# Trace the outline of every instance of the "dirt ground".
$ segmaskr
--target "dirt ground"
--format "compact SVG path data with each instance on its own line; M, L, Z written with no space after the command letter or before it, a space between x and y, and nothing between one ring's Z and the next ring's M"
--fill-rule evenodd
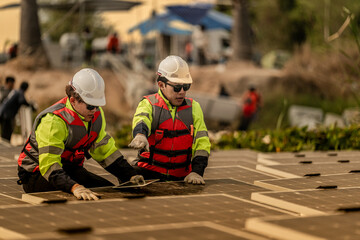
M259 90L265 92L269 87L273 87L276 82L278 82L282 75L281 70L267 69L261 69L249 63L235 62L224 65L190 66L190 71L194 81L190 91L205 93L210 95L217 96L219 92L221 83L223 83L230 94L235 98L239 98L249 85L253 84L257 86ZM54 69L30 71L19 68L14 62L9 62L0 66L0 81L3 85L6 76L13 75L16 79L16 87L17 89L22 81L29 81L29 88L26 94L28 100L34 102L38 105L38 112L65 96L65 86L73 76L80 68L68 70L62 69ZM102 69L94 68L101 74L105 81L106 85L106 97L107 103L104 109L109 124L115 127L119 124L130 123L135 109L127 103L125 91L126 91L121 83L124 79L120 79L123 75L114 73L111 69ZM149 77L146 81L150 81L155 76L155 72L154 75Z

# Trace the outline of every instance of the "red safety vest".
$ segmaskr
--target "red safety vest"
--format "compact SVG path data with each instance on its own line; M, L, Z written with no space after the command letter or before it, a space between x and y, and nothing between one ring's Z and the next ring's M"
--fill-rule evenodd
M151 129L151 134L148 138L150 148L150 152L143 152L137 166L153 171L177 177L184 177L191 172L191 160L192 152L193 134L192 99L190 98L185 98L186 104L178 107L177 108L174 120L163 98L158 93L144 97L152 104L152 115L153 119Z
M67 98L64 98L59 101L39 114L35 120L32 131L18 159L18 165L20 166L29 172L34 172L39 170L39 153L38 144L36 140L35 133L36 128L40 122L41 118L45 116L48 113L53 113L63 119L68 127L69 132L68 137L65 143L65 148L61 155L61 159L62 163L67 162L81 166L82 166L85 159L85 155L97 138L101 129L102 123L102 119L100 110L96 110L94 117L90 123L89 121L88 131L83 122L77 113L65 107L66 105ZM46 150L51 154L51 146Z

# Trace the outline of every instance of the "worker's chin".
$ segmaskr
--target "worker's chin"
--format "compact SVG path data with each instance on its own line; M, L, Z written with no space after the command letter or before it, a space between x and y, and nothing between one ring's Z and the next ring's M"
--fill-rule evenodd
M172 105L179 106L183 103L184 99L185 98L177 98L174 100L174 104Z
M86 115L84 119L86 122L90 122L93 118L95 116L91 115L87 115L87 117Z

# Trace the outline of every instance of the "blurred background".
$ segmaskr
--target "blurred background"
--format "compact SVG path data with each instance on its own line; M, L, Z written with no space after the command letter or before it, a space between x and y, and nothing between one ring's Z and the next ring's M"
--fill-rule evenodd
M16 89L22 81L30 82L26 97L38 105L36 114L65 95L64 87L76 71L84 67L91 67L99 71L106 83L107 104L104 108L108 122L108 128L115 133L121 129L129 127L136 107L142 96L156 91L155 77L158 64L162 59L171 54L179 55L188 62L194 82L187 95L201 103L208 129L214 132L242 130L283 129L290 127L304 127L314 129L324 126L348 127L359 120L359 60L360 45L359 32L360 2L349 0L321 0L317 1L303 0L193 0L102 0L2 0L0 4L0 84L4 85L6 76L14 76ZM246 92L252 87L260 97L254 105L256 109L245 129L240 128L245 106L250 103Z

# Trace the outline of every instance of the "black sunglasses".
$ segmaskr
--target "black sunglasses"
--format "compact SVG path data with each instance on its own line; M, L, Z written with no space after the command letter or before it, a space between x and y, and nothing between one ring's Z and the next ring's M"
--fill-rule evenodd
M174 85L173 85L167 82L165 82L165 84L170 85L172 87L173 87L174 92L180 92L182 88L183 89L185 90L183 91L188 91L190 89L191 85L191 84Z
M85 103L86 105L87 110L91 110L90 111L96 108L98 108L98 106L95 106L87 104L81 99L78 99L78 102L81 103Z
M86 104L86 106L87 110L91 110L90 111L96 108L98 108L98 106L95 106Z

